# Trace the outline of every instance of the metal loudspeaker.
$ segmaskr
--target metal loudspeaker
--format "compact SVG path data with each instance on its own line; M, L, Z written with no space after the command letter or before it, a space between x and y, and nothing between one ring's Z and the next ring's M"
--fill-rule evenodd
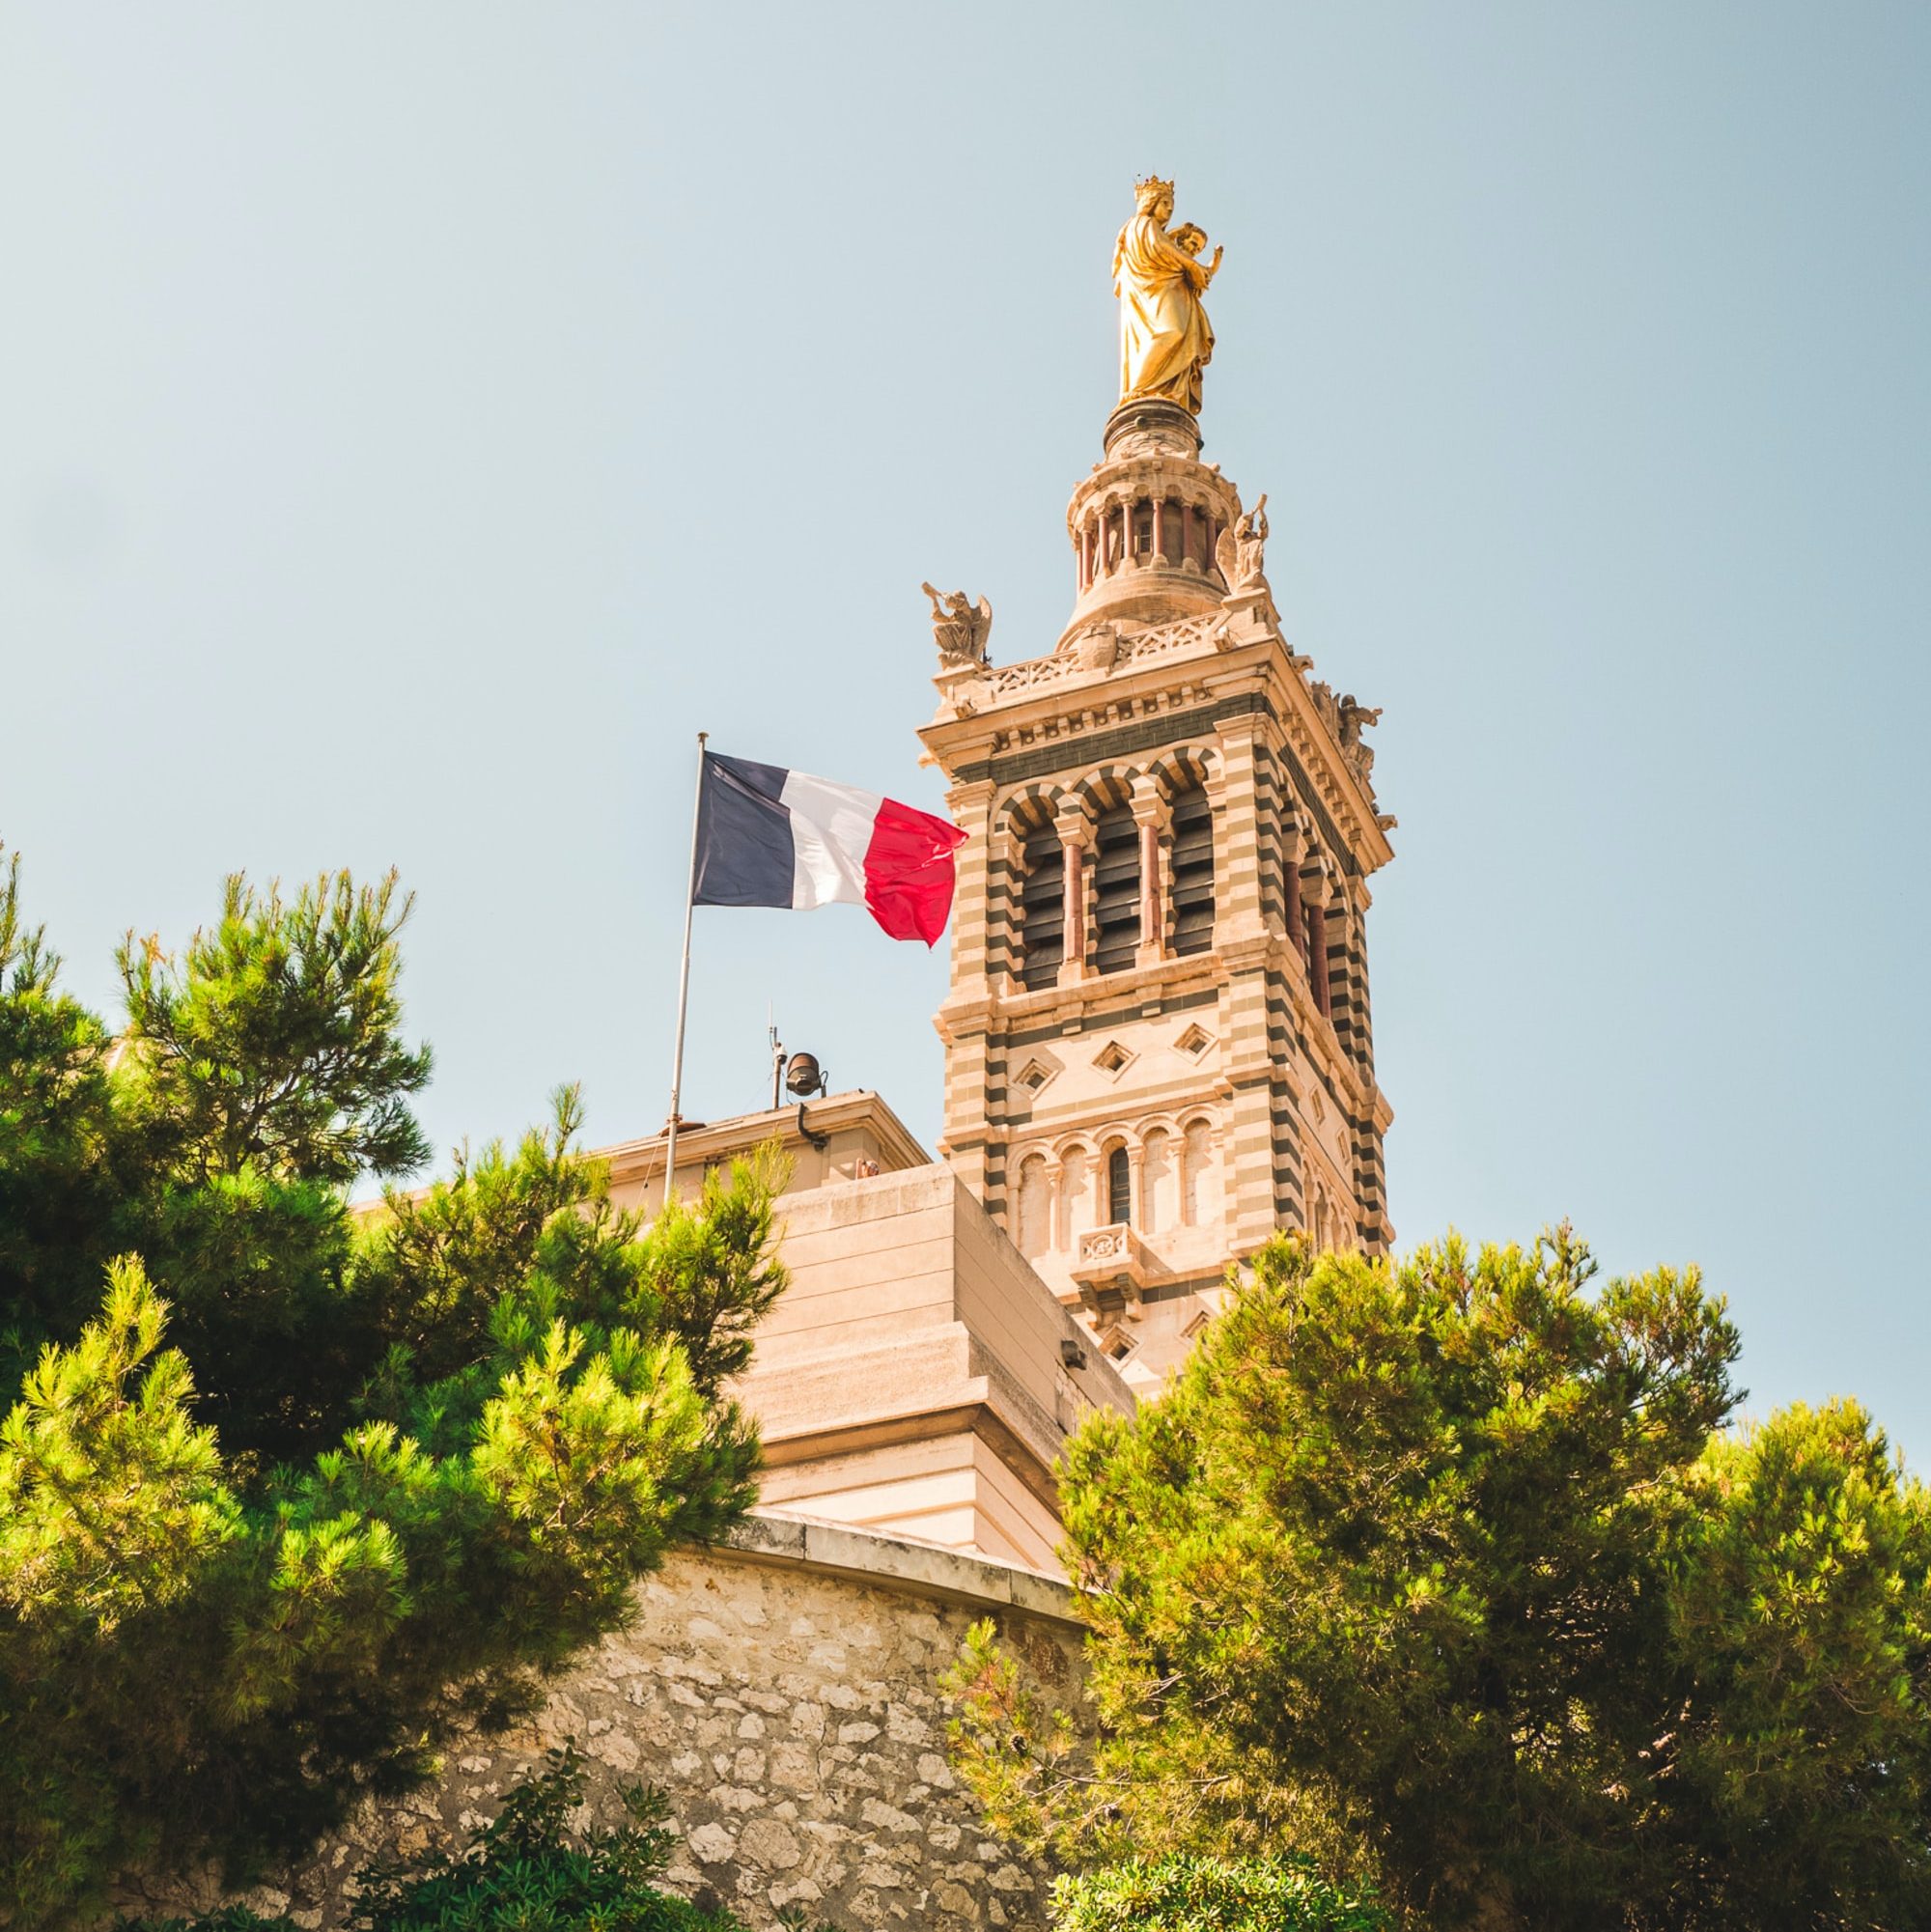
M792 1094L801 1097L825 1094L827 1090L827 1078L815 1056L807 1051L800 1050L791 1055L785 1067L785 1085Z

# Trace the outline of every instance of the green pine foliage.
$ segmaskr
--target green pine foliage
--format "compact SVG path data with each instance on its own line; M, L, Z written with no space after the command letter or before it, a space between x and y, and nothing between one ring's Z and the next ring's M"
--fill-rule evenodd
M416 1867L381 1862L359 1870L347 1932L747 1932L742 1920L727 1911L706 1910L657 1888L674 1840L664 1826L668 1808L660 1795L638 1785L621 1790L627 1820L614 1828L574 1831L571 1818L585 1797L581 1759L573 1748L548 1753L543 1772L513 1789L495 1820L474 1832L462 1853L434 1852ZM193 1919L124 1921L120 1932L298 1932L287 1917L265 1918L244 1908L231 1908Z
M128 1014L118 1038L58 989L56 960L20 916L16 868L0 888L0 1372L8 1377L0 1438L0 1895L32 1926L78 1909L124 1866L220 1860L238 1876L308 1844L365 1792L392 1792L432 1772L438 1744L463 1722L498 1722L530 1704L540 1674L625 1618L631 1583L678 1541L715 1538L753 1499L757 1436L722 1388L785 1278L771 1252L777 1159L740 1163L646 1229L610 1203L604 1173L578 1149L575 1093L515 1150L489 1145L426 1192L350 1213L350 1186L407 1172L426 1151L407 1103L428 1077L429 1054L401 1039L399 934L409 908L394 886L326 877L287 897L230 881L217 925L170 957L153 940L121 950Z
M1391 1920L1367 1892L1325 1881L1306 1859L1222 1859L1174 1854L1156 1859L1132 1859L1096 1873L1063 1875L1055 1881L1051 1898L1054 1932L1389 1932Z
M96 1017L58 989L59 957L47 947L42 931L23 926L19 903L19 858L14 854L0 879L0 1386L14 1390L42 1340L57 1332L70 1338L99 1302L104 1270L116 1250L117 1221L126 1190L121 1171L128 1152L113 1126L106 1030Z
M1231 1859L1308 1853L1329 1872L1369 1880L1415 1925L1721 1932L1917 1926L1931 1917L1931 1501L1855 1404L1783 1412L1755 1429L1731 1430L1736 1330L1692 1272L1599 1282L1586 1248L1562 1229L1530 1249L1434 1246L1397 1264L1271 1244L1161 1402L1131 1419L1097 1414L1068 1448L1060 1480L1071 1565L1086 1586L1101 1742L1090 1751L982 1628L955 1671L957 1756L993 1821L1080 1867L1166 1853Z

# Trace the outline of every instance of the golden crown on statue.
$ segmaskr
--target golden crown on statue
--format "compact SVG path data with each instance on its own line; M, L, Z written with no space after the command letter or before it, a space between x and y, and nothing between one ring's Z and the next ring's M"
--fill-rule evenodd
M1134 186L1136 204L1142 208L1149 207L1163 196L1172 197L1174 190L1174 182L1152 175L1142 179L1136 179Z

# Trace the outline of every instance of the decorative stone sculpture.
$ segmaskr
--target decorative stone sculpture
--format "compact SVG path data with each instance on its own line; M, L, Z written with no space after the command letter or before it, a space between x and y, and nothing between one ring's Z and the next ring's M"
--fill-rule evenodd
M934 630L942 671L985 668L989 662L987 649L993 614L989 600L982 596L974 605L963 590L948 594L938 592L931 583L922 583L921 588L932 601Z
M1352 694L1345 694L1338 701L1338 738L1344 756L1373 798L1371 775L1376 753L1362 739L1364 729L1375 724L1383 714L1382 709L1361 706Z
M1270 528L1264 510L1268 498L1264 492L1251 511L1244 511L1232 526L1221 533L1215 558L1231 594L1268 588L1264 573L1264 550Z
M1201 373L1212 356L1215 339L1200 299L1219 267L1223 251L1217 247L1209 264L1196 259L1207 241L1204 233L1189 222L1169 234L1166 226L1174 207L1173 182L1151 177L1135 184L1136 211L1117 238L1113 266L1115 292L1120 301L1122 372L1121 404L1143 398L1165 400L1196 415L1201 406Z
M1377 723L1383 714L1383 708L1371 708L1359 704L1353 694L1344 694L1339 701L1339 739L1344 749L1363 748L1361 735L1363 729Z
M1082 669L1111 670L1119 660L1123 643L1121 628L1117 623L1102 623L1088 626L1068 642Z

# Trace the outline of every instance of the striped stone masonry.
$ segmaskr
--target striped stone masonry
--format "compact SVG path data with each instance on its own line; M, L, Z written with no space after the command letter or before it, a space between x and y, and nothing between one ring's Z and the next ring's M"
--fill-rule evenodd
M971 842L962 854L949 994L936 1020L947 1054L942 1154L1129 1384L1143 1392L1162 1386L1217 1303L1226 1270L1283 1228L1376 1253L1390 1246L1382 1143L1392 1113L1375 1079L1365 942L1369 877L1392 856L1359 738L1373 714L1330 690L1285 640L1264 576L1227 585L1209 539L1240 516L1239 491L1182 446L1103 462L1077 487L1068 519L1077 592L1072 623L1045 657L941 676L939 712L921 734ZM1027 905L1044 949L1028 971Z

